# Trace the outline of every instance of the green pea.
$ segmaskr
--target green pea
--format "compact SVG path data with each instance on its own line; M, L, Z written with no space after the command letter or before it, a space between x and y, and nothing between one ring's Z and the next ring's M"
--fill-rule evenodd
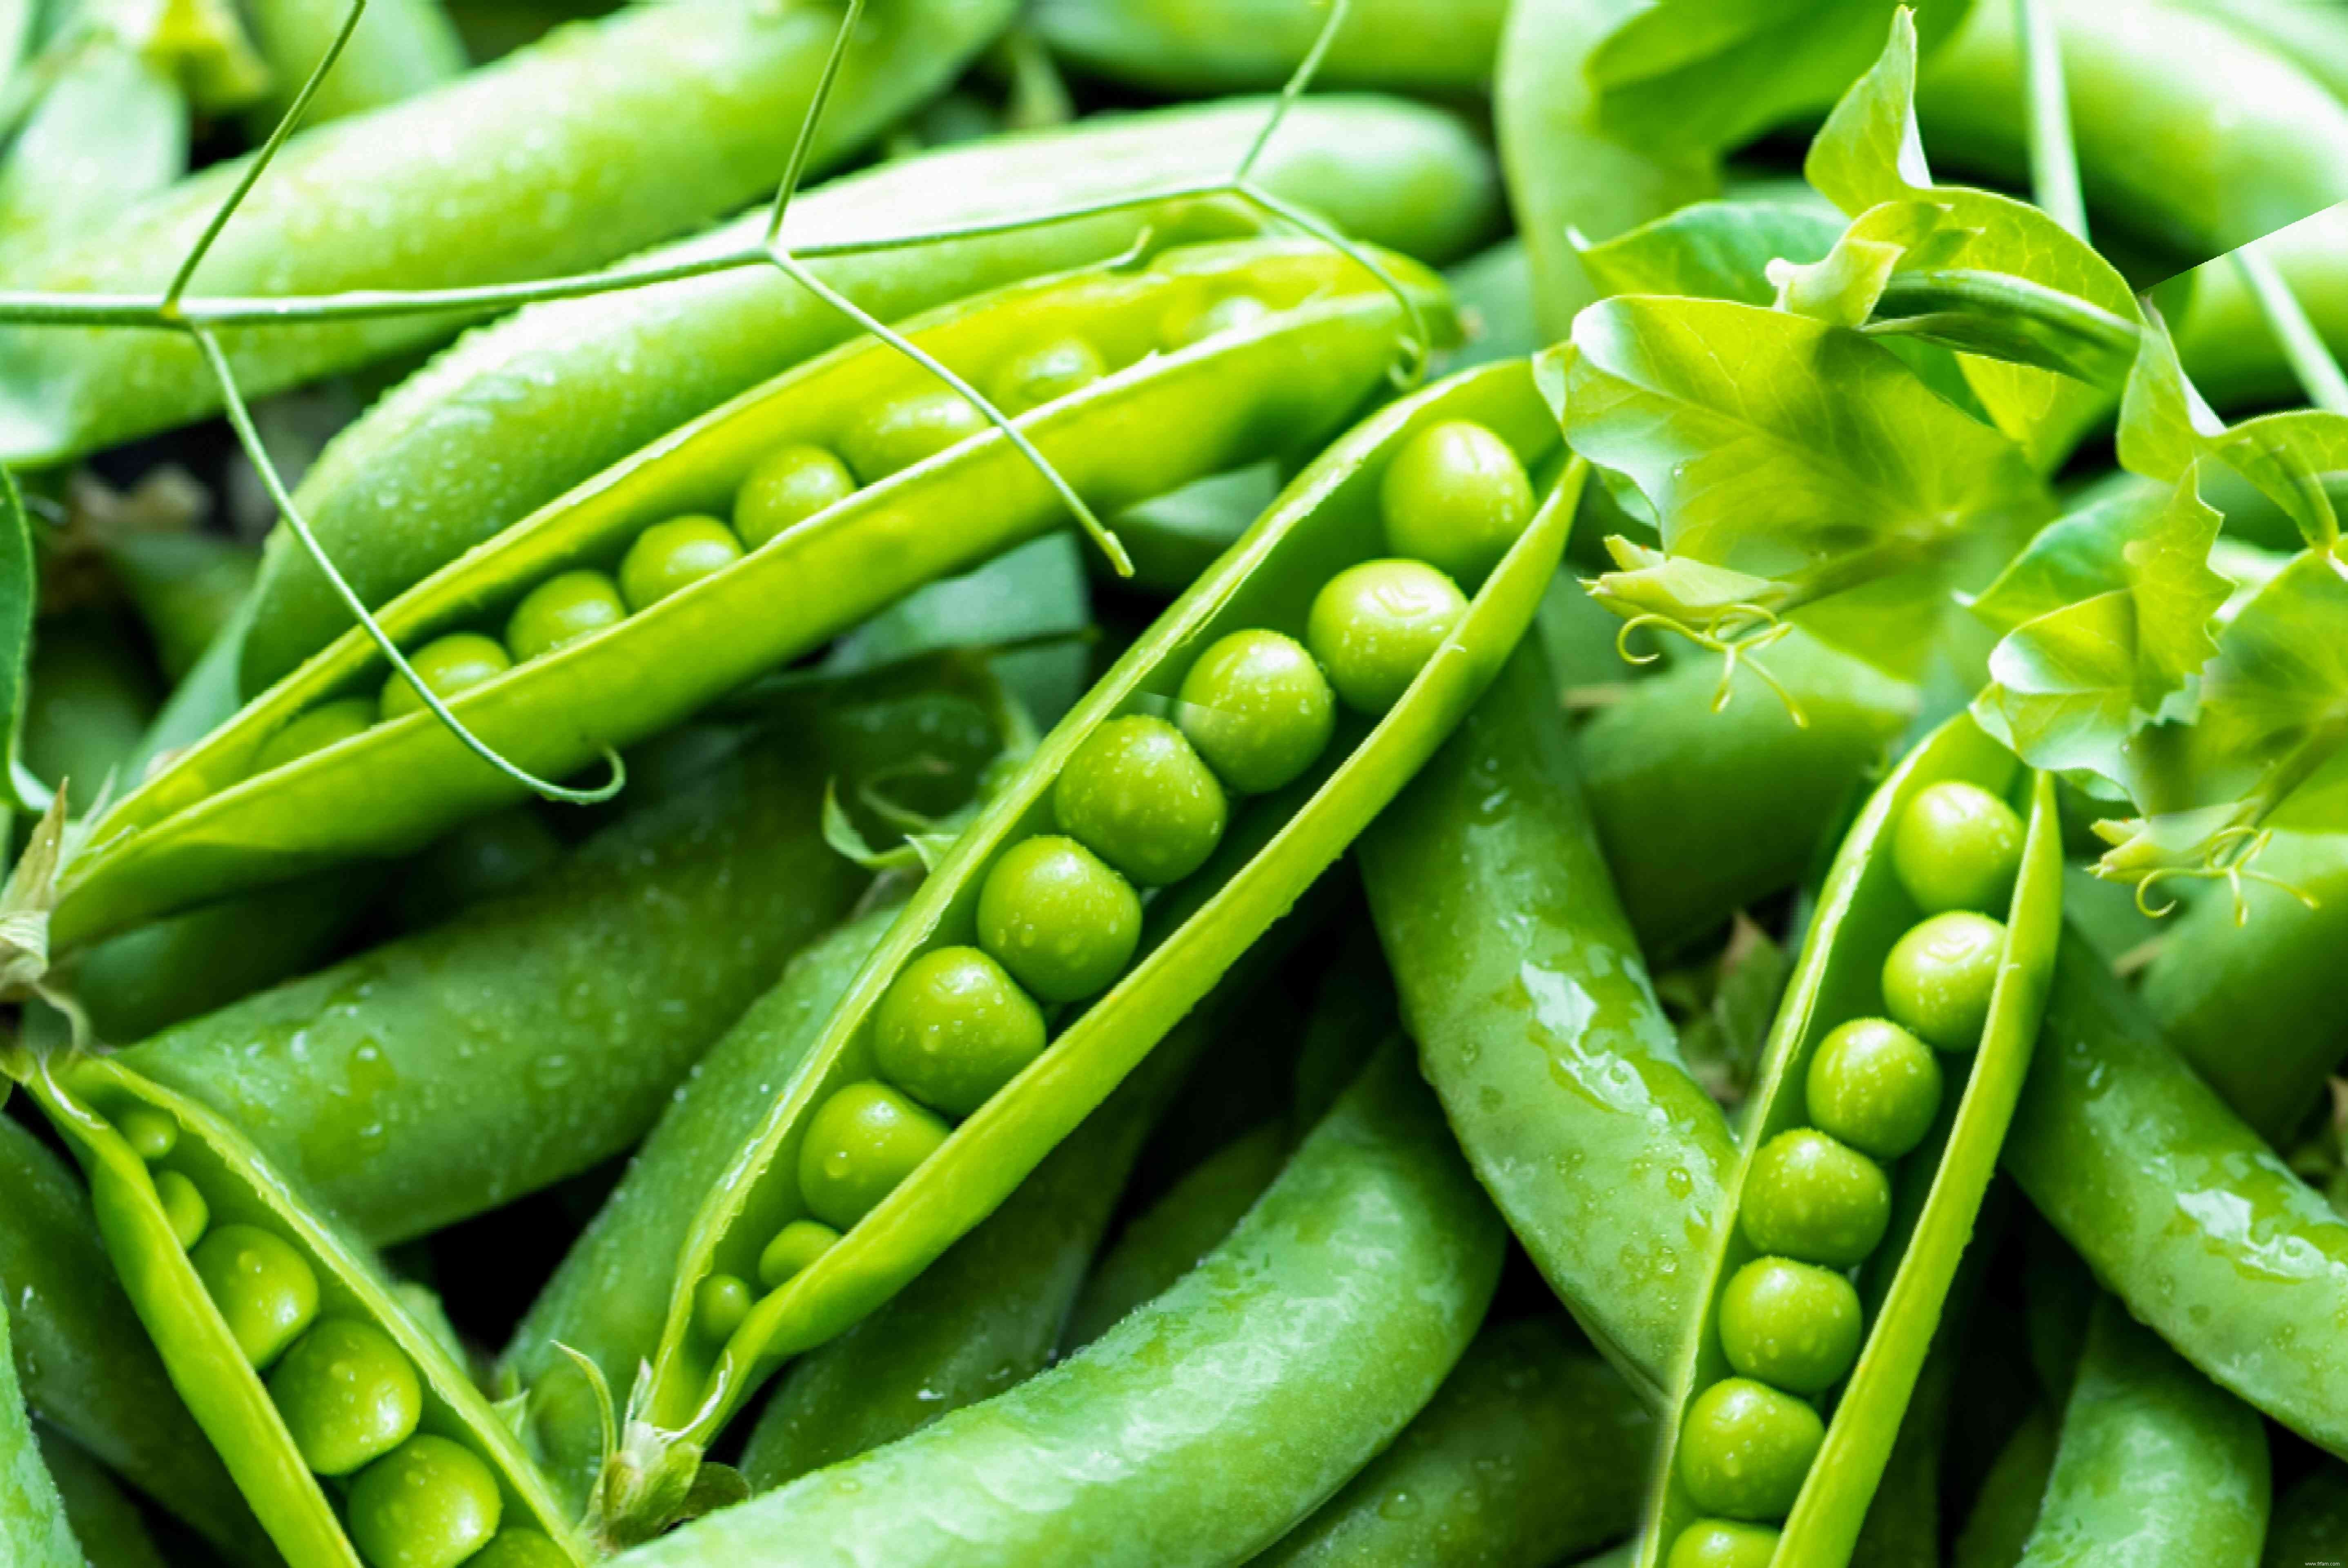
M977 407L956 391L942 388L883 405L850 428L840 438L841 454L850 470L868 486L935 456L987 428L988 422Z
M755 1301L747 1283L735 1275L718 1273L705 1276L696 1287L693 1317L697 1331L707 1339L720 1343L730 1338L748 1317Z
M459 632L438 638L410 656L409 661L421 682L437 695L446 700L489 681L510 669L512 662L505 649L494 640L478 633ZM395 672L383 687L378 704L380 717L386 722L425 710L425 703L404 676Z
M1000 856L982 885L976 915L981 944L1033 994L1049 1002L1075 1001L1104 989L1125 969L1138 944L1141 906L1132 885L1078 843L1061 835L1039 835L1016 844Z
M182 1250L192 1248L206 1231L210 1218L208 1204L191 1180L180 1172L165 1171L154 1175L154 1189L169 1226Z
M306 1464L319 1475L338 1476L351 1473L396 1449L415 1432L422 1409L421 1386L414 1365L393 1339L374 1324L354 1318L326 1317L292 1345L269 1378L268 1389Z
M1766 1526L1718 1520L1701 1520L1684 1528L1673 1544L1664 1568L1771 1568L1780 1536L1779 1530Z
M1893 835L1892 861L1899 879L1924 914L1958 910L2002 911L2010 899L2021 860L2024 834L2020 815L2004 801L1976 785L1960 781L1944 781L1920 791L1904 809Z
M507 623L505 644L516 660L528 661L623 621L627 613L617 587L606 574L591 569L562 572L539 584L520 601Z
M874 1056L882 1075L919 1101L950 1115L963 1116L974 1111L1044 1050L1046 1028L1041 1011L994 959L975 948L957 946L934 949L913 959L899 974L875 1009Z
M848 1084L835 1092L810 1118L799 1154L799 1180L803 1202L819 1219L843 1231L852 1226L943 1143L950 1131L942 1121L887 1085L866 1081Z
M1536 506L1531 484L1516 453L1488 427L1468 421L1447 421L1431 426L1411 438L1389 463L1379 486L1386 546L1395 556L1423 560L1461 583L1478 583L1496 567L1529 524Z
M1179 880L1201 866L1220 840L1229 819L1223 787L1180 729L1160 718L1135 715L1108 721L1086 737L1068 759L1054 786L1054 807L1062 829L1138 884L1161 886Z
M1181 728L1230 791L1244 794L1268 793L1298 778L1326 749L1334 728L1334 694L1319 664L1299 641L1270 630L1245 630L1220 638L1190 666L1179 690L1177 714Z
M1929 917L1901 937L1886 959L1881 980L1886 1008L1891 1018L1941 1050L1969 1051L1976 1048L1986 1022L2005 943L2005 927L2001 921L1972 912L1952 911Z
M253 774L266 773L366 732L376 720L379 705L360 697L328 702L300 715L276 733L258 749L252 767Z
M541 1532L515 1526L500 1531L479 1553L468 1560L468 1568L574 1568L569 1556Z
M309 1265L291 1245L273 1234L248 1225L228 1225L214 1230L191 1252L192 1264L241 1349L254 1368L264 1368L316 1317L319 1297L317 1278Z
M803 444L791 444L770 452L752 467L735 495L733 516L736 532L747 548L757 549L789 528L822 511L855 492L858 485L845 464L827 449Z
M742 558L742 545L722 521L707 516L686 515L651 526L636 538L623 559L619 573L621 592L630 609L639 611L692 584L726 569Z
M1806 1096L1809 1118L1816 1126L1879 1160L1895 1160L1913 1149L1927 1133L1941 1103L1942 1071L1934 1053L1910 1031L1883 1019L1861 1018L1839 1025L1818 1044L1806 1073Z
M1739 1374L1806 1397L1819 1394L1841 1379L1856 1362L1862 1337L1862 1313L1857 1292L1849 1279L1832 1271L1782 1257L1762 1257L1748 1262L1734 1276L1721 1296L1717 1327L1726 1358Z
M496 1534L503 1503L497 1480L488 1465L467 1448L439 1436L418 1434L362 1471L349 1491L347 1512L349 1534L370 1568L455 1568L479 1550Z
M149 1107L139 1106L127 1111L117 1122L118 1132L143 1162L151 1163L169 1155L176 1146L179 1135L178 1124L170 1116Z
M1086 340L1067 337L1014 358L999 373L993 384L992 398L1005 414L1016 415L1073 394L1102 377L1107 372L1101 355Z
M1889 1179L1879 1164L1826 1134L1809 1128L1778 1133L1754 1156L1743 1198L1740 1219L1746 1237L1757 1250L1832 1267L1851 1267L1869 1255L1881 1239L1889 1221L1890 1200Z
M1316 595L1308 612L1306 641L1345 703L1368 715L1381 715L1397 700L1466 613L1468 602L1452 579L1432 567L1416 560L1381 559L1363 563L1337 573Z
M1261 299L1247 293L1233 293L1223 296L1194 313L1181 316L1170 324L1167 336L1168 347L1177 349L1190 346L1223 333L1250 328L1272 314L1272 307Z
M1681 1480L1699 1509L1734 1520L1767 1521L1783 1519L1790 1511L1823 1440L1824 1426L1817 1411L1805 1401L1746 1378L1728 1378L1705 1389L1690 1402L1677 1452Z
M834 1227L801 1218L788 1223L778 1231L763 1250L757 1266L760 1283L767 1289L777 1288L816 1261L840 1239L840 1233Z

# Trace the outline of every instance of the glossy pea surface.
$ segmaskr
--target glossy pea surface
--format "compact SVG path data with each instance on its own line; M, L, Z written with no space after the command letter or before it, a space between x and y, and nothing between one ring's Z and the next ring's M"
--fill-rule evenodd
M1513 450L1487 425L1456 419L1437 424L1413 436L1392 459L1380 481L1380 503L1386 546L1395 556L1423 560L1463 585L1481 582L1529 524L1536 507L1530 480Z
M1888 1176L1878 1163L1821 1132L1797 1128L1776 1135L1756 1154L1749 1169L1740 1218L1746 1238L1760 1251L1832 1267L1849 1267L1864 1260L1881 1240L1890 1219L1890 1195Z
M1663 1568L1772 1568L1780 1533L1776 1528L1725 1520L1701 1520L1684 1529L1672 1546Z
M720 1273L705 1276L695 1289L694 1315L695 1327L705 1337L721 1341L730 1337L747 1317L755 1301L747 1283L736 1276Z
M378 704L355 697L326 702L297 717L271 737L256 753L252 772L264 773L362 733L373 725L378 714Z
M518 661L534 659L621 622L628 614L618 587L608 575L590 569L561 572L533 588L517 605L506 626L505 641L510 651Z
M1189 347L1226 333L1248 329L1272 313L1271 307L1263 301L1247 293L1231 293L1171 323L1167 335L1169 348Z
M997 375L990 394L999 409L1014 415L1066 396L1101 378L1107 368L1097 350L1083 339L1071 337L1052 342L1013 359Z
M320 1298L315 1273L294 1248L274 1234L246 1225L231 1225L216 1228L191 1251L191 1260L241 1350L254 1367L264 1369L315 1319Z
M788 528L854 493L857 480L838 456L822 447L792 443L769 453L753 466L736 493L733 514L735 530L747 548L756 549Z
M1294 639L1263 629L1231 632L1209 647L1187 671L1179 688L1176 711L1179 723L1210 768L1230 790L1242 794L1267 793L1295 780L1323 753L1334 731L1335 697L1327 677L1309 651Z
M371 1568L455 1568L486 1545L496 1533L503 1504L497 1482L488 1465L464 1446L441 1437L421 1433L361 1471L348 1492L349 1535Z
M410 664L426 687L445 701L496 677L511 668L512 661L505 649L492 639L477 633L460 632L439 638L408 657ZM381 717L386 722L426 710L424 701L404 676L395 673L383 686L378 705Z
M1468 602L1455 582L1435 568L1416 560L1379 559L1362 563L1336 574L1318 591L1308 612L1306 643L1323 668L1340 697L1356 711L1376 717L1394 705L1465 614Z
M639 611L679 590L726 569L743 556L741 543L726 525L711 516L687 515L651 526L636 538L622 559L618 578L620 589L629 608Z
M1725 1288L1719 1305L1717 1329L1728 1360L1740 1375L1807 1397L1821 1393L1842 1378L1857 1359L1863 1331L1862 1313L1856 1289L1843 1275L1787 1258L1761 1256L1743 1266Z
M945 388L901 399L871 411L840 437L840 456L862 484L873 484L938 454L986 428L988 422L977 407L960 394Z
M142 1106L130 1109L118 1119L118 1127L123 1138L141 1160L150 1163L165 1157L178 1145L179 1127L170 1117L156 1110Z
M1893 835L1892 856L1895 871L1905 889L1926 914L1964 909L1982 913L2003 910L2009 900L2021 859L2024 833L2020 816L2007 803L1974 784L1953 780L1936 783L1919 792L1903 811Z
M810 1265L840 1238L839 1231L819 1222L802 1219L790 1222L778 1230L762 1251L758 1266L759 1282L768 1289L776 1288Z
M1882 985L1886 1009L1891 1018L1937 1049L1947 1051L1970 1051L1978 1045L1988 1014L2006 937L2003 923L1974 912L1953 911L1930 917L1900 938L1884 963Z
M842 1231L855 1224L935 1152L948 1135L947 1124L892 1088L869 1081L848 1084L835 1092L812 1116L799 1153L799 1175L802 1198L818 1219Z
M982 886L976 917L982 946L1032 993L1046 1001L1076 1001L1106 989L1129 963L1139 938L1141 912L1138 895L1128 882L1083 845L1066 836L1047 835L1024 840L1002 855Z
M931 950L910 962L892 983L875 1011L874 1058L884 1077L923 1103L954 1116L969 1115L1044 1050L1045 1023L1035 1002L994 959L975 948L958 946Z
M1221 784L1180 729L1160 718L1133 715L1107 722L1086 737L1067 761L1054 786L1053 804L1062 830L1138 884L1159 886L1182 879L1201 866L1222 837L1230 813Z
M154 1183L157 1197L174 1236L182 1249L192 1248L206 1231L210 1217L209 1206L199 1189L187 1176L174 1170L156 1173Z
M1802 1399L1745 1378L1729 1378L1712 1385L1691 1400L1680 1440L1677 1463L1683 1482L1699 1509L1734 1520L1764 1521L1782 1519L1790 1510L1825 1435L1818 1413Z
M305 1461L315 1473L332 1476L346 1475L392 1450L415 1432L422 1407L421 1387L415 1366L388 1335L373 1324L353 1318L331 1317L320 1321L287 1350L269 1377L268 1389Z
M1940 1108L1944 1077L1937 1057L1917 1035L1884 1019L1850 1020L1832 1030L1814 1052L1806 1074L1805 1091L1810 1119L1820 1130L1879 1160L1895 1160L1918 1146Z

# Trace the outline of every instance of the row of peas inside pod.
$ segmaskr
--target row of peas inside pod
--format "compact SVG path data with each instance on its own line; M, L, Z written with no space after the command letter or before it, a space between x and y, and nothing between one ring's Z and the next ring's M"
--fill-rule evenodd
M42 1073L31 1086L85 1162L101 1228L118 1265L145 1276L135 1303L184 1397L211 1435L235 1430L250 1440L222 1447L227 1462L280 1546L305 1560L385 1568L573 1568L582 1558L559 1505L471 1382L453 1346L432 1337L350 1243L304 1210L243 1137L209 1112L95 1058L57 1079ZM307 1471L307 1485L286 1485L294 1463Z
M816 1110L799 1153L798 1187L808 1214L780 1227L758 1256L758 1285L774 1291L813 1261L925 1161L949 1135L948 1119L972 1114L1044 1051L1052 1029L1046 1009L1076 1005L1110 987L1131 962L1142 936L1144 891L1174 886L1203 866L1223 838L1236 797L1269 794L1298 779L1323 754L1335 731L1338 702L1373 720L1392 706L1468 610L1467 594L1505 555L1535 511L1533 485L1515 452L1491 429L1455 419L1425 428L1397 450L1380 482L1379 507L1388 557L1344 568L1312 598L1302 640L1269 627L1231 631L1206 649L1183 675L1169 719L1136 712L1100 724L1067 760L1050 794L1058 833L1036 834L1008 846L987 874L977 899L977 944L938 947L910 962L884 993L874 1016L873 1060L881 1078L841 1085ZM755 1305L749 1281L718 1273L702 1280L695 1300L695 1328L716 1342L731 1337Z
M441 635L415 651L410 661L422 683L444 700L611 628L685 588L723 571L768 541L872 484L921 463L989 428L986 417L973 401L943 387L884 403L840 436L837 449L798 441L778 446L756 464L736 491L728 521L693 512L652 524L627 544L613 571L578 567L547 577L521 597L504 621L501 638L471 630ZM252 772L263 774L426 706L407 681L395 672L376 698L352 697L325 702L288 724L256 753ZM1014 358L983 390L1002 413L1014 416L1084 388L1111 372L1096 346L1072 335ZM1169 327L1169 347L1184 346L1260 318L1270 307L1241 292Z
M1697 1391L1687 1406L1675 1459L1679 1481L1703 1517L1684 1526L1670 1545L1667 1568L1743 1568L1769 1563L1826 1436L1817 1403L1851 1373L1865 1337L1865 1314L1852 1276L1879 1249L1893 1214L1892 1166L1923 1143L1941 1113L1944 1092L1942 1055L1962 1058L1980 1045L2006 947L2006 926L1988 911L2005 908L2021 866L2025 834L2020 815L2003 799L1974 784L1952 779L1927 785L1910 800L1892 830L1891 867L1921 917L1894 942L1879 973L1880 1015L1848 1019L1820 1040L1801 1081L1808 1124L1779 1132L1753 1154L1737 1220L1756 1256L1740 1266L1720 1291L1713 1329L1733 1373Z

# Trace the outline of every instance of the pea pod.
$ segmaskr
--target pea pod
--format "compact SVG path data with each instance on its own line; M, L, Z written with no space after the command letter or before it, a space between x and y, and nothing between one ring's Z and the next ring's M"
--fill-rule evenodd
M2348 1453L2348 1359L2333 1330L2348 1318L2348 1225L2168 1048L2140 1006L2080 938L2065 939L2028 1085L2003 1153L2004 1163L2038 1210L2088 1263L2099 1282L2212 1381L2333 1453Z
M97 1460L54 1430L35 1423L42 1458L56 1484L69 1526L88 1568L170 1568L140 1515L137 1503Z
M2257 1568L2271 1498L2266 1434L2256 1413L2203 1378L2107 1296L2096 1303L2038 1519L2019 1559L2024 1568L2096 1568L2152 1562L2208 1563L2213 1568Z
M473 332L393 390L329 444L294 497L324 549L370 608L660 436L855 333L848 317L772 268L747 268L583 299L540 302ZM1084 121L1063 130L985 142L893 162L802 192L791 205L785 237L798 246L901 233L909 211L932 228L989 223L1222 178L1237 166L1274 108L1272 99L1251 98ZM1489 157L1456 117L1395 99L1314 96L1292 106L1253 170L1259 184L1367 241L1437 262L1491 227L1498 202ZM1117 258L1146 234L1179 234L1210 218L1192 198L1171 198L1073 219L808 261L811 273L891 322L1017 280ZM256 694L349 627L349 611L287 531L273 536L241 676L246 694ZM652 265L754 243L767 219L759 213L644 257Z
M0 1188L9 1198L0 1208L0 1280L13 1321L15 1374L35 1413L101 1460L238 1563L264 1562L270 1554L265 1538L176 1392L108 1261L88 1196L62 1162L15 1120L0 1115Z
M459 1561L502 1531L535 1531L574 1563L587 1561L585 1546L526 1453L438 1338L410 1317L373 1260L314 1214L233 1127L205 1109L102 1057L35 1069L29 1087L85 1168L108 1255L179 1389L291 1568L390 1568L407 1561ZM320 1477L355 1473L347 1492L331 1497Z
M790 149L838 26L830 7L736 0L687 0L687 4L623 11L405 101L297 136L248 195L193 278L198 294L251 296L474 285L574 272L700 225L769 190ZM44 465L200 417L220 408L220 391L195 344L180 333L14 325L0 331L0 461ZM819 164L836 159L953 75L1010 16L1009 0L892 0L871 7L813 151ZM243 159L210 168L67 244L38 248L10 269L15 288L107 294L161 290L246 170ZM242 390L256 396L438 340L458 323L444 313L241 327L220 334ZM482 156L446 157L458 139ZM575 220L592 203L596 221Z
M1652 1438L1652 1417L1629 1386L1596 1358L1579 1351L1565 1322L1550 1317L1485 1327L1431 1401L1385 1451L1272 1549L1250 1561L1261 1568L1542 1568L1624 1532L1633 1524L1637 1473Z
M19 1386L10 1348L7 1310L0 1306L0 1550L12 1568L82 1568L83 1555L67 1521L64 1502L42 1457Z
M1360 856L1370 905L1421 1061L1476 1171L1557 1294L1635 1387L1660 1399L1692 1309L1735 1143L1720 1111L1686 1071L1613 893L1581 795L1570 742L1540 648L1528 641L1459 731L1365 837ZM1492 942L1484 911L1512 910L1509 940Z
M2338 1542L2348 1535L2348 1475L2338 1464L2326 1462L2304 1477L2278 1500L2260 1568L2316 1568L2326 1557L2339 1554Z
M1086 1351L1005 1395L956 1413L909 1439L687 1526L618 1559L632 1568L770 1568L844 1561L983 1568L1064 1558L1109 1568L1206 1568L1245 1559L1335 1491L1422 1406L1470 1338L1496 1281L1503 1234L1444 1136L1439 1116L1400 1050L1383 1051L1305 1142L1276 1184L1229 1242L1177 1286Z
M674 1263L668 1318L630 1412L640 1446L607 1471L606 1493L694 1456L783 1358L830 1338L873 1309L1002 1200L1315 881L1456 724L1527 628L1569 532L1583 470L1566 462L1523 361L1473 371L1388 407L1333 445L1217 566L1164 613L1011 777L915 895L811 1049L774 1094ZM1385 479L1426 436L1469 425L1485 457L1517 468L1517 533L1471 600L1422 561L1375 559L1426 519L1419 501L1451 492L1405 485L1411 502L1396 511ZM697 1308L706 1281L760 1278L763 1253L792 1225L812 1219L845 1234L716 1334ZM959 1047L925 1060L934 997L983 996L984 1059ZM1352 613L1361 584L1375 584L1397 619ZM1132 885L1112 861L1162 888L1144 917ZM1149 803L1128 834L1119 800ZM1229 811L1225 788L1264 796ZM1045 1026L1035 998L1068 1006ZM1526 472L1552 474L1538 504ZM1339 720L1332 683L1354 710Z
M1848 1561L1889 1456L2024 1083L2059 930L2062 857L2052 778L2034 774L2020 785L2026 825L2004 800L2022 772L2011 755L1961 715L1922 741L1868 801L1828 871L1755 1087L1745 1153L1729 1187L1694 1335L1683 1356L1641 1562L1651 1565L1711 1537L1775 1539L1787 1560L1833 1566ZM1938 1052L1970 1053L1962 1088L1942 1094ZM1881 1162L1893 1160L1909 1197L1897 1214ZM1803 1399L1840 1387L1827 1421ZM1866 1306L1840 1272L1863 1265Z
M813 361L695 421L418 584L383 609L383 630L413 648L428 635L460 662L430 679L471 682L452 709L489 746L541 776L560 776L673 724L729 690L807 651L932 579L967 569L1064 520L1062 502L1013 445L919 364L868 339ZM1080 491L1110 507L1317 436L1368 397L1393 366L1405 315L1398 297L1359 264L1314 242L1256 241L1177 251L1136 272L1086 272L1014 286L941 312L909 329L914 340L983 385L1014 374L1037 343L1079 343L1100 375L1020 416L1029 439ZM127 797L94 827L90 849L64 870L50 939L61 948L123 922L354 856L396 854L519 793L395 682L380 724L355 709L393 675L373 641L355 629ZM807 458L848 493L751 550L705 509L726 507L762 457ZM491 675L511 655L471 626L509 626L539 588L584 593L599 621L546 620L554 648ZM1262 318L1182 348L1179 340L1228 298L1246 298ZM1386 265L1437 311L1439 283L1397 257ZM704 576L633 576L630 559ZM852 455L873 481L859 488L834 450ZM287 749L347 736L280 764Z
M467 67L463 44L439 0L371 0L342 54L308 102L303 125L313 126L406 99L459 76ZM252 120L256 138L264 137L329 48L345 20L346 8L335 0L251 0L245 10L254 48L270 71L270 89Z
M1312 48L1326 18L1323 12L1282 0L1045 0L1034 23L1051 47L1086 69L1151 90L1199 96L1278 86L1288 78ZM1329 45L1318 79L1335 84L1377 86L1426 92L1481 87L1490 77L1506 6L1498 0L1356 0Z

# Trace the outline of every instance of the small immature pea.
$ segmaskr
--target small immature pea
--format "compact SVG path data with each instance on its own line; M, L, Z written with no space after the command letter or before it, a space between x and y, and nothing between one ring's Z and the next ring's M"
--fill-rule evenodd
M168 1156L177 1145L180 1132L176 1120L159 1111L144 1105L129 1109L118 1119L117 1125L121 1135L141 1160L149 1163Z
M358 697L328 702L297 717L274 734L256 752L252 773L265 773L364 733L376 722L379 704Z
M1345 703L1365 714L1379 716L1394 705L1467 613L1468 600L1449 577L1419 560L1383 559L1361 563L1336 574L1317 593L1308 612L1306 641Z
M459 632L438 639L408 657L419 681L444 701L495 678L511 668L512 661L502 645L479 633ZM395 671L383 687L378 705L381 718L386 722L425 710L425 703L404 676Z
M705 1337L719 1343L730 1338L747 1318L755 1302L747 1283L735 1275L719 1273L705 1276L696 1288L694 1312L695 1327Z
M815 1262L841 1238L839 1230L812 1220L800 1219L790 1222L779 1229L763 1250L758 1264L759 1283L769 1290L777 1288Z
M835 455L820 447L793 443L769 453L754 466L736 493L733 513L735 530L748 549L757 549L788 528L855 493L856 478Z
M651 526L636 538L623 559L618 575L621 591L631 610L640 611L679 590L722 571L741 559L743 548L729 528L715 518L689 514Z
M203 1235L210 1222L209 1207L201 1192L186 1175L174 1170L157 1173L153 1179L157 1196L171 1232L183 1250L192 1248Z

